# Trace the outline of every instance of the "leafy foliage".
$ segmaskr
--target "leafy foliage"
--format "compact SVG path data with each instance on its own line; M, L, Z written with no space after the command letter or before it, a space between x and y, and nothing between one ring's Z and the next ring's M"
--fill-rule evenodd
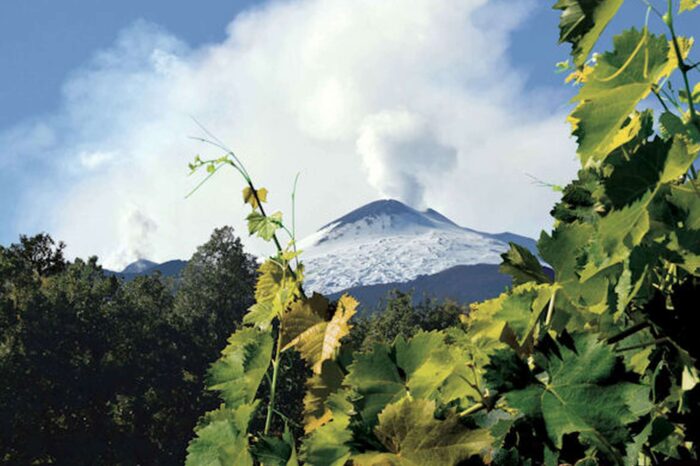
M554 7L561 11L560 40L572 43L575 85L580 87L570 119L582 167L577 178L562 190L562 200L553 208L554 230L541 234L537 256L515 245L504 255L501 270L512 275L515 285L496 298L472 305L468 312L454 307L432 323L410 306L410 296L395 296L382 316L359 319L351 332L356 301L345 295L335 304L318 295L307 298L293 232L286 228L279 214L268 216L245 169L232 154L199 165L229 163L241 173L248 184L243 199L251 205L250 232L274 243L278 253L261 266L255 302L246 316L244 332L269 335L277 349L269 361L271 387L265 428L240 444L245 423L229 421L241 406L251 406L251 398L225 399L222 408L227 430L218 438L217 465L244 464L249 461L318 465L529 464L628 465L700 460L700 377L700 346L690 330L700 288L700 188L695 168L700 145L700 123L689 73L698 67L687 63L693 40L676 36L671 6L665 16L649 5L671 36L631 28L613 38L613 51L590 57L593 47L623 0L558 0ZM288 418L275 410L275 392L281 352L298 351L312 373L306 384L304 431L297 456L288 435L270 437L270 417ZM214 367L222 369L224 385L235 372L241 390L251 394L263 365L239 363L229 372L225 355ZM657 121L652 110L637 108L652 93L665 109ZM238 460L225 456L233 443L245 458ZM684 89L678 93L670 83L679 72ZM214 414L205 417L201 433L220 418ZM681 0L680 12L693 10L697 2ZM283 249L276 234L290 233L289 245ZM192 442L191 452L198 451L202 435ZM244 343L230 354L247 354ZM540 258L553 269L550 275L540 263ZM191 456L191 464L210 464Z

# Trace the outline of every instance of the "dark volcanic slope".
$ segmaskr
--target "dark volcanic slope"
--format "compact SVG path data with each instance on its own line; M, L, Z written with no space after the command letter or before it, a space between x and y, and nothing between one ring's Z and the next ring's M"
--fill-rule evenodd
M494 264L478 264L474 265L459 265L432 275L423 275L414 280L403 283L390 283L355 287L330 295L331 298L336 299L345 292L360 300L363 313L373 312L391 290L397 290L405 292L413 292L413 301L418 302L427 297L439 299L451 299L461 303L471 303L495 297L504 291L512 282L510 276L499 273L499 266Z

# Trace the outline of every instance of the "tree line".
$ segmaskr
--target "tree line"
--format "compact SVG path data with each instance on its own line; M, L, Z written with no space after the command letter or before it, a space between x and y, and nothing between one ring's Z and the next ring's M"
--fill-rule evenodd
M210 364L217 359L229 336L254 301L257 260L246 252L231 227L216 228L208 242L199 247L177 281L159 275L143 276L127 282L104 273L96 258L67 260L64 255L65 245L44 234L21 237L19 243L0 248L0 380L0 465L166 465L183 464L187 445L200 415L219 406L214 393L203 390ZM420 329L441 329L455 323L466 308L455 303L426 300L415 307L409 294L395 292L388 296L381 310L358 320L350 343L359 350L367 349L377 342L388 342L400 335L408 338ZM304 382L308 370L297 355L290 353L282 362L278 399L281 412L288 413L288 425L301 433ZM265 382L260 388L260 397L264 399L269 388Z

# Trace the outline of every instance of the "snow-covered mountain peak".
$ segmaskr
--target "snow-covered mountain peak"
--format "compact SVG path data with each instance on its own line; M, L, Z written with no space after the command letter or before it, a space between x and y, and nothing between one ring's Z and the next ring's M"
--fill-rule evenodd
M145 259L139 259L125 267L121 273L126 274L137 274L142 273L156 265L156 263Z
M500 255L508 249L508 245L500 236L463 228L433 209L419 211L395 200L379 200L361 207L327 224L315 233L299 242L306 265L306 289L325 293L332 293L356 286L407 281L415 279L420 275L434 274L457 265L485 264L496 264L501 262ZM534 243L529 239L507 234L513 237Z
M412 208L396 200L389 199L375 201L359 208L327 224L314 234L306 238L299 243L300 248L305 250L336 245L379 237L388 237L398 235L419 235L430 231L443 230L462 230L459 226L432 209L422 212Z

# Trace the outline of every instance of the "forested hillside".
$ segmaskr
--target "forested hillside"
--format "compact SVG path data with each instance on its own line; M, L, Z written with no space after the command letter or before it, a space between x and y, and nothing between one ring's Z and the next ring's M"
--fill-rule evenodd
M171 283L159 276L142 276L126 282L105 274L94 258L69 262L62 256L63 245L44 235L22 238L18 244L0 248L0 380L0 464L15 465L44 464L82 465L109 464L182 464L186 445L200 412L217 406L214 395L201 392L207 366L216 358L227 337L252 301L255 262L244 250L230 228L216 230L209 241L198 249L184 272L177 293L173 295Z

